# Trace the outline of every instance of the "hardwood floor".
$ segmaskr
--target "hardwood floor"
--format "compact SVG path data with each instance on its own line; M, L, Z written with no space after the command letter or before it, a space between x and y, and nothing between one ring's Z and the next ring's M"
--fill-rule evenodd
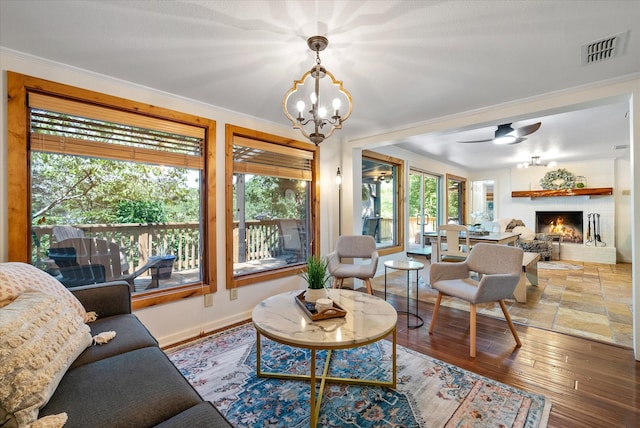
M460 367L510 385L547 396L553 402L548 427L640 427L640 363L635 361L631 349L517 324L516 329L522 342L522 348L515 348L515 342L505 321L481 315L477 318L477 355L475 359L469 357L469 312L441 306L433 336L428 333L433 308L432 304L420 302L419 311L425 322L423 327L416 329L406 329L406 316L399 315L397 333L398 344ZM406 298L388 295L388 301L400 310L406 309ZM382 298L384 293L375 292Z

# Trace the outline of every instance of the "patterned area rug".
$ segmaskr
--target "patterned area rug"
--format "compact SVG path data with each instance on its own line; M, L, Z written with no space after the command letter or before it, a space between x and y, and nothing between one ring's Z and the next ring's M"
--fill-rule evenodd
M505 385L415 352L403 347L397 346L397 389L328 383L324 391L318 426L329 427L484 427L491 426L514 427L546 427L551 404L547 398ZM203 397L213 403L235 427L253 427L260 426L305 427L309 426L309 382L260 378L256 378L256 333L250 323L166 351L168 356ZM329 376L351 377L382 380L391 380L391 343L385 339L376 343L355 349L333 351ZM287 346L262 338L263 371L308 374L310 357L307 350ZM318 352L318 361L324 361L326 352ZM318 374L323 370L319 362Z

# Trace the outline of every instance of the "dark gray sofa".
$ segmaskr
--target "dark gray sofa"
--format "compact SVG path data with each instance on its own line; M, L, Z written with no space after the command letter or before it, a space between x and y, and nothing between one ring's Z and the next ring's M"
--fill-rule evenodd
M65 374L53 395L45 407L40 410L39 417L67 412L68 418L65 428L133 427L232 427L211 403L203 400L161 350L156 340L131 311L131 305L129 285L123 281L78 287L70 289L88 311L95 311L98 316L97 320L89 324L92 335L111 330L116 331L116 337L106 344L89 347L76 359Z

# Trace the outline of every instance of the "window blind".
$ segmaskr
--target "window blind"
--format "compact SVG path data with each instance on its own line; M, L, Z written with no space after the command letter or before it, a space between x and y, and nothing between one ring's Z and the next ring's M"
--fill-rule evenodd
M204 165L204 152L205 128L163 119L67 99L33 92L28 94L28 104L30 111L30 138L31 150L64 154L106 158L126 161L202 169Z
M233 136L233 172L258 175L265 175L282 178L311 181L314 153L309 151L247 138L238 136Z

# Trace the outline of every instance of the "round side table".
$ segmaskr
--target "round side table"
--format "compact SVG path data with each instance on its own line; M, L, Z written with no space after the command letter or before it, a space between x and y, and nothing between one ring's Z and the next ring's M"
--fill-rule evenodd
M418 292L419 287L418 280L418 271L425 267L423 263L411 260L407 261L401 260L393 260L384 262L385 272L385 299L386 301L387 287L387 269L402 270L407 271L407 311L396 311L400 314L407 314L407 327L411 329L420 327L424 325L424 321L418 312L418 303L419 305ZM410 275L410 271L416 271L416 297L415 295L416 304L415 313L411 313L409 309ZM419 321L416 324L410 325L409 320L410 315L414 317Z

